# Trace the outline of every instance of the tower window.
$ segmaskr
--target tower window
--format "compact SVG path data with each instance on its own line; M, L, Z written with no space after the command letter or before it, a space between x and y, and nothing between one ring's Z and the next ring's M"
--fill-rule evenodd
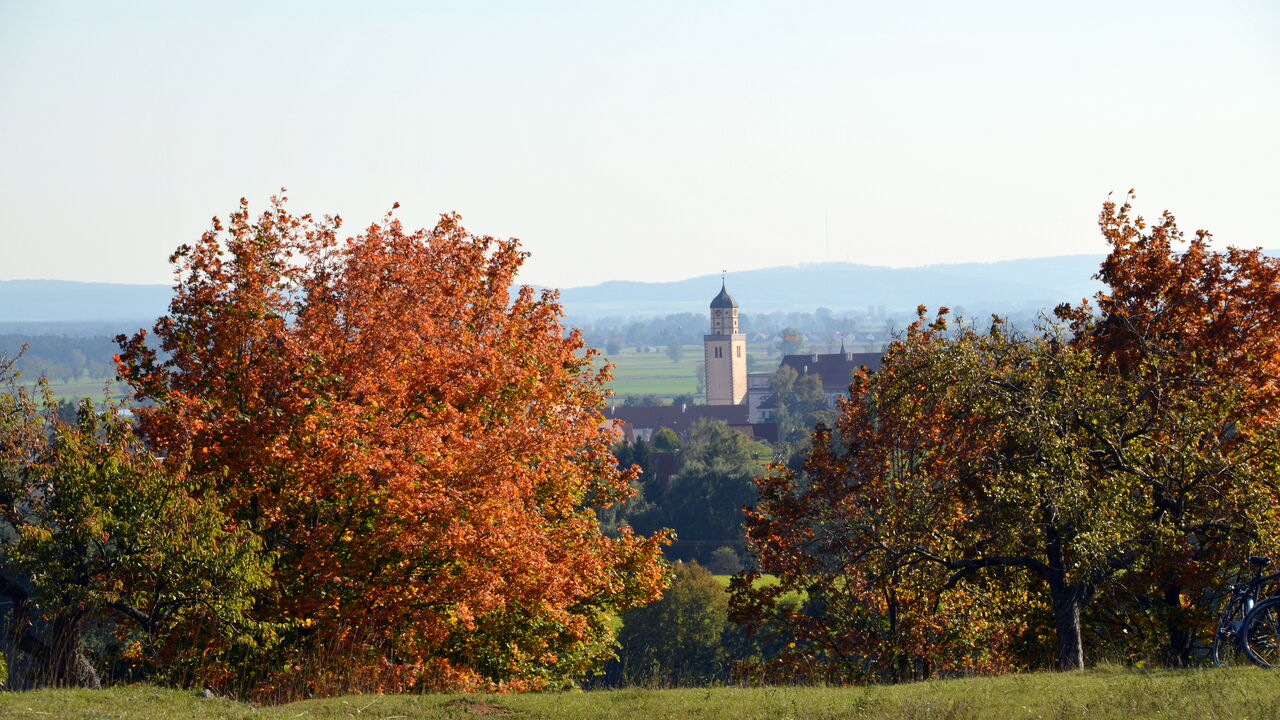
M736 356L738 357L742 357L742 349L740 345L736 349Z

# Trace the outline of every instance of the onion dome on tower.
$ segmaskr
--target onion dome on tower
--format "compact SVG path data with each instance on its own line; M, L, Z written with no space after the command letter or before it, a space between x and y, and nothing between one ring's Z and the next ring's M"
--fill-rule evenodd
M737 308L738 304L736 300L728 294L722 279L722 287L718 295L711 301L710 308L714 309L731 308Z

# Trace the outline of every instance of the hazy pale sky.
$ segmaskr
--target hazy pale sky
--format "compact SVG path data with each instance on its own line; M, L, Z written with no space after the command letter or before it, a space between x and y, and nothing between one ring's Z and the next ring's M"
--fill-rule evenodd
M1223 244L1280 247L1280 2L1198 2L581 2L79 2L0 0L0 279L45 278L141 283L169 282L168 254L247 196L256 210L277 187L288 186L293 210L342 214L354 232L400 201L399 217L413 227L433 224L437 213L456 210L472 232L520 237L531 254L523 281L572 287L612 279L657 280L827 259L896 266L1102 252L1094 218L1107 193L1137 186L1139 207L1150 216L1171 208L1185 229L1209 228Z

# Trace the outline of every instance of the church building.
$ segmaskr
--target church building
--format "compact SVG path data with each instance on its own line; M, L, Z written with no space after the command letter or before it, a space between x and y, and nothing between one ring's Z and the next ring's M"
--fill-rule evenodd
M729 295L722 280L722 289L710 303L710 334L704 335L706 406L747 406L747 424L769 423L777 403L772 388L773 372L747 373L746 335L739 332L739 309L737 301ZM843 345L839 353L786 355L779 366L788 366L795 370L798 376L819 375L829 404L835 407L835 398L846 393L854 373L861 367L878 370L882 361L879 353L847 353Z
M722 288L710 305L710 333L704 336L706 403L702 405L662 405L649 407L611 406L604 409L604 423L616 429L627 441L648 440L661 428L669 428L683 438L697 422L706 420L721 421L750 438L770 443L778 442L777 425L772 422L753 423L748 421L750 409L747 405L747 366L746 335L739 332L738 304L728 293L722 282Z
M710 305L710 334L704 335L705 386L706 404L710 406L741 405L745 403L747 391L746 335L739 332L739 310L737 301L729 295L722 280L722 288Z
M704 336L705 405L611 406L604 409L604 424L615 429L627 441L648 440L661 428L670 428L682 437L699 421L709 420L720 421L749 437L771 443L778 440L778 429L772 418L779 403L772 389L773 372L747 373L746 334L739 332L739 307L722 282L721 290L710 303L710 332ZM779 366L789 366L800 376L817 375L830 404L835 405L835 398L847 392L853 374L862 366L872 370L880 369L880 353L846 353L842 343L841 352L830 354L796 354L783 357Z

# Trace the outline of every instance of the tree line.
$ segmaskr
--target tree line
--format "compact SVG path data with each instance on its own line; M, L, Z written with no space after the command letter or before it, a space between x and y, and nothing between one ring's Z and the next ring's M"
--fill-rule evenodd
M0 335L0 356L17 359L13 368L29 378L45 377L53 381L64 382L82 381L99 382L115 376L115 365L111 359L117 348L111 336L106 335L82 337L57 334L44 334L10 333Z
M774 448L748 439L722 421L701 421L694 424L683 441L671 429L661 429L651 441L617 442L612 449L621 466L635 466L641 473L632 481L633 493L626 501L598 510L602 528L609 534L624 526L644 535L672 530L676 539L665 547L666 558L677 561L697 561L721 574L730 574L742 569L746 551L742 509L755 503L754 480L774 458Z
M838 348L842 337L853 339L866 336L866 342L883 342L895 330L901 328L901 322L881 308L877 311L837 313L821 307L812 312L769 312L741 313L739 320L740 331L749 334L762 334L783 341L785 336L809 336L814 339L813 346L830 345L830 353ZM695 313L676 313L658 317L604 318L596 320L574 319L574 325L580 327L587 342L594 347L619 349L638 346L665 348L674 345L701 344L708 329L707 315ZM768 350L775 351L782 345L776 344Z
M741 332L751 335L762 334L773 340L763 348L771 353L792 354L805 349L814 352L836 352L842 342L881 345L891 340L894 334L905 329L912 319L910 311L891 311L882 306L870 305L864 310L834 310L820 306L812 312L783 311L763 312L742 312L739 319ZM709 325L705 314L686 312L654 317L569 318L569 325L580 329L588 345L613 354L627 348L639 347L664 349L684 345L700 345ZM1031 328L1036 324L1037 311L1024 309L1003 316L1012 327ZM963 308L956 309L963 316Z

